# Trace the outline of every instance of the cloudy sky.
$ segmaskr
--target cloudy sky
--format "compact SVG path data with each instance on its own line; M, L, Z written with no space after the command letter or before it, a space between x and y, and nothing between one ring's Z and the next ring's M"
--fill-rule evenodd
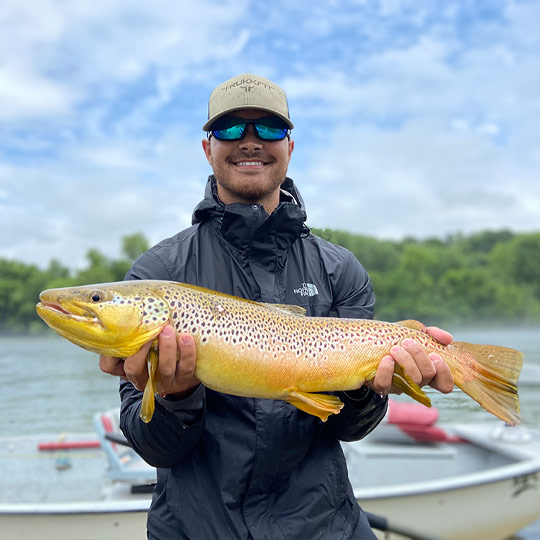
M86 250L95 246L111 257L118 254L122 236L141 231L154 243L190 225L192 209L200 199L210 170L201 148L208 96L215 86L233 76L247 71L271 78L288 93L296 146L289 172L299 186L307 205L309 226L342 229L384 238L422 237L507 228L517 231L540 231L540 2L532 0L416 0L276 1L87 0L4 0L0 9L0 256L44 265L53 257L72 267L84 265Z

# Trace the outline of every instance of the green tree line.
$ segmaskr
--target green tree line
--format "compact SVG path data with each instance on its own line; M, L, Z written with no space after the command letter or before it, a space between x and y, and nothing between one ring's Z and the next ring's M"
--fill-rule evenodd
M0 333L6 334L15 333L31 333L44 331L47 327L36 314L35 306L39 299L39 293L44 289L123 280L125 275L137 257L149 248L148 241L142 233L136 233L123 237L122 242L122 253L120 258L112 259L107 257L95 248L90 249L86 255L87 265L83 269L73 270L63 265L55 258L50 261L47 268L43 270L34 265L8 259L0 258Z
M434 238L423 240L409 238L399 241L381 240L366 236L330 229L313 229L314 233L334 243L349 248L368 271L376 293L376 319L394 321L413 318L431 325L453 326L474 323L536 323L540 321L540 233L515 234L509 231L490 231L467 235L455 234L442 239ZM117 259L108 258L96 248L89 250L86 256L87 267L77 270L69 269L53 258L45 270L22 262L0 258L0 333L42 332L46 327L35 314L35 305L42 289L122 280L134 260L149 247L143 234L138 233L122 238L122 256Z
M444 239L432 238L420 241L410 238L400 241L378 240L370 237L327 229L313 231L320 236L353 252L369 273L376 293L376 319L391 321L417 319L431 325L460 325L484 323L532 323L540 321L540 233L514 234L507 230L482 232L466 236L459 234L449 236Z

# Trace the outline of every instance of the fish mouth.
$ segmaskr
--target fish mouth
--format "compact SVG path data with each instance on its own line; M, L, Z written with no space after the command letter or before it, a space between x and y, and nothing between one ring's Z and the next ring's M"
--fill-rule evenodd
M59 303L44 301L46 300L41 300L37 307L45 311L54 312L58 316L81 322L93 324L100 324L101 326L101 321L91 312L82 308L80 314L73 313L67 310Z

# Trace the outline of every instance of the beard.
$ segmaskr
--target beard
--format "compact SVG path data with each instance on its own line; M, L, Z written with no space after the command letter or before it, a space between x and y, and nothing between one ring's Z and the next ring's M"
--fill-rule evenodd
M280 187L286 177L288 163L279 164L274 160L264 167L269 169L268 170L248 172L233 171L235 165L223 164L214 164L213 170L216 181L218 185L218 190L224 190L228 193L229 197L235 199L237 202L258 203L273 195Z

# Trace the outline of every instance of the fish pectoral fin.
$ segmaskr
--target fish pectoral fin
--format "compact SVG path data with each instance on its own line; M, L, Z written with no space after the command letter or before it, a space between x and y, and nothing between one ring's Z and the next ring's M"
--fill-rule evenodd
M400 389L405 393L420 403L428 407L431 407L431 400L419 386L407 375L399 364L395 362L394 365L394 372L392 378L392 384ZM375 377L377 371L372 371L366 378L367 381L372 381Z
M148 369L148 380L144 390L140 413L140 418L146 423L150 422L153 416L155 408L155 394L157 390L157 384L156 377L159 357L158 352L158 343L156 338L150 348L147 359Z
M403 321L398 321L394 323L394 324L402 326L411 329L423 332L423 333L427 333L427 329L425 325L419 321L415 320L401 320Z
M327 420L330 414L338 414L344 405L342 401L334 395L311 393L305 392L295 387L288 392L289 396L284 400L307 413L318 417L324 422Z

